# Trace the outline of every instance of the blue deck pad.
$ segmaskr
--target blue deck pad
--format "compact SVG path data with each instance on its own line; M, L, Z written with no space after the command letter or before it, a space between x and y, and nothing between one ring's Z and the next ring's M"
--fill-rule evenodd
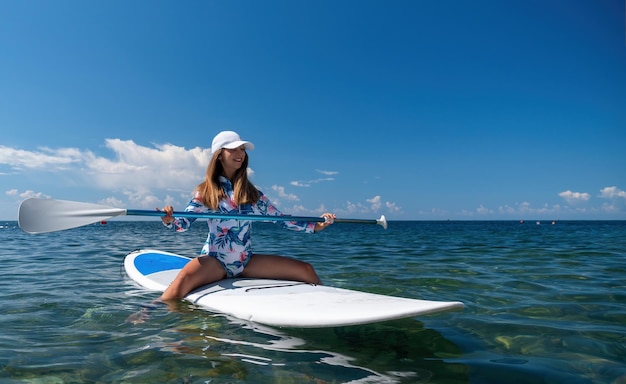
M140 273L145 276L157 272L175 269L182 269L191 259L186 257L170 255L165 255L161 253L145 253L135 258L134 261L135 266Z

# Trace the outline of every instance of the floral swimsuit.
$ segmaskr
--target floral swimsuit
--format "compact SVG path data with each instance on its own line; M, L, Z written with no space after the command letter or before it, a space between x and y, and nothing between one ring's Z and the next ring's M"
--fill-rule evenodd
M222 265L226 271L228 277L235 277L241 274L249 259L253 255L250 236L250 231L252 222L248 220L222 219L208 219L209 234L200 254L216 258ZM261 193L258 201L254 204L245 204L237 206L234 201L234 192L232 184L227 178L220 176L220 183L227 197L221 200L218 206L218 211L214 211L204 205L198 198L198 192L185 208L185 212L208 213L213 212L229 214L249 214L273 216L279 216L283 215L269 200L266 196ZM314 232L315 222L277 221L276 223L288 229L310 233ZM196 218L175 218L174 222L166 226L174 229L178 232L183 232L188 230Z

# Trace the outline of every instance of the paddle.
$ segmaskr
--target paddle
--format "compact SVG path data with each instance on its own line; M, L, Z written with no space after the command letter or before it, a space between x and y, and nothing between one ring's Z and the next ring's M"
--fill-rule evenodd
M165 216L164 212L154 210L136 210L110 207L89 203L50 199L30 198L23 201L20 205L18 213L18 222L21 229L26 232L33 234L51 232L74 228L98 222L117 216L129 215L138 216ZM231 219L262 221L293 221L324 222L325 218L319 217L289 216L272 216L237 214L208 213L174 212L174 216L192 218ZM387 229L387 224L384 214L377 220L345 219L335 219L334 222L344 223L377 224Z

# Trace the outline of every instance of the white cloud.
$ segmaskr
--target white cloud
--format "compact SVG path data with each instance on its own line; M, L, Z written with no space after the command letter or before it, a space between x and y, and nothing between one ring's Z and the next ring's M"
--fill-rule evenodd
M418 213L421 216L435 217L442 218L448 217L450 213L447 210L438 208L432 208L429 210L419 210Z
M517 210L513 207L507 204L499 207L498 210L499 213L509 215L518 213L517 212Z
M45 194L41 192L35 192L31 190L27 190L23 192L20 193L18 189L12 189L5 191L6 195L11 197L16 198L16 197L22 200L30 198L50 198L50 196Z
M336 179L332 178L319 178L321 179L317 179L305 181L292 181L291 180L290 185L298 187L309 187L313 184L326 181L333 181Z
M45 194L41 192L36 192L29 190L23 193L19 194L22 199L33 198L50 198L50 196Z
M109 206L116 208L125 208L124 203L120 200L114 197L109 197L98 201L98 204Z
M49 172L63 171L66 178L77 182L81 179L83 184L100 189L120 192L128 196L129 202L141 207L152 208L160 200L150 193L159 189L190 192L202 178L211 157L211 150L197 147L190 149L169 144L148 147L136 144L133 140L105 139L105 146L113 152L113 157L98 156L91 151L72 148L62 148L58 149L42 148L33 151L29 151L0 146L0 163L22 172L26 169ZM38 195L31 191L32 195Z
M349 201L347 201L346 204L346 209L349 214L353 213L357 211L357 205Z
M389 212L398 212L402 209L395 204L397 203L392 202L385 202L385 205Z
M137 144L133 140L105 139L105 147L111 152L107 155L101 155L91 151L74 148L62 148L58 149L42 148L30 151L0 146L0 165L7 165L18 173L25 173L26 168L41 172L52 172L63 171L62 177L76 184L81 184L107 192L111 195L100 200L99 204L117 207L129 206L139 208L152 209L168 204L172 205L185 204L188 200L190 192L202 179L211 156L211 149L195 148L189 149L169 144L145 146ZM315 214L329 211L324 205L313 209L308 209L301 205L294 204L292 209L287 208L289 202L297 202L301 200L296 194L288 193L284 186L274 185L271 189L279 196L271 200L278 206L284 206L285 211ZM352 213L365 214L380 210L383 204L381 196L376 196L362 203L349 203L346 209L339 208L337 214ZM326 177L303 181L293 181L290 185L304 187L318 183L334 181L338 171L315 170ZM5 192L8 196L31 197L49 197L49 196L31 191L21 193L15 188ZM397 212L401 209L394 202L385 202L385 207L391 212ZM253 170L249 168L249 175L253 175Z
M614 186L610 187L606 187L600 190L600 197L613 199L614 198L622 198L626 199L626 191L621 190L618 188Z
M23 174L33 178L47 172L66 188L82 184L89 188L99 189L106 192L103 196L111 196L100 201L101 204L117 207L128 205L132 207L151 209L168 204L176 206L187 203L192 189L202 180L211 155L210 149L196 148L189 149L169 144L142 146L131 140L107 139L104 144L109 153L103 155L87 150L72 148L54 148L41 147L31 151L12 148L0 144L0 165L4 170L9 169L12 174ZM558 218L604 213L615 215L623 214L626 201L626 192L615 186L601 188L596 197L607 202L602 205L581 204L592 201L592 194L567 190L557 194L568 203L550 205L546 204L532 206L527 202L505 204L494 210L481 205L473 210L463 210L460 216L486 217L497 215L514 218L528 218L540 216ZM340 215L361 216L381 211L399 213L403 210L394 202L384 201L380 195L359 202L349 201L342 207L332 207L327 209ZM294 203L301 200L296 194L288 193L284 187L275 185L271 189L279 196L271 200L276 204L293 205L293 209L285 207L285 212L317 214L320 207L311 209ZM16 184L5 190L5 195L17 200L32 197L50 197L42 192L28 190L22 191ZM315 170L325 177L304 181L293 181L289 184L294 187L309 187L316 183L330 182L335 180L336 171ZM436 209L432 211L418 211L420 216L442 217L451 215L447 211ZM253 170L249 168L249 175L253 175Z
M90 171L95 183L102 188L115 189L122 185L135 191L143 191L154 188L177 188L192 189L203 175L210 160L211 154L209 148L204 149L197 147L190 149L169 144L157 145L153 148L142 146L131 140L107 139L105 145L115 153L114 159L93 156L89 156L84 164Z
M371 208L359 202L355 203L347 200L345 208L337 209L339 210L334 211L335 214L349 216L357 214L367 214L371 213Z
M130 205L135 206L140 206L144 207L157 208L160 204L160 200L149 192L150 191L139 189L141 190L124 190L123 194L127 196L127 199Z
M290 181L290 185L298 187L309 187L313 184L329 181L333 181L336 179L332 177L324 177L326 178L321 178L309 180ZM327 176L332 176L337 174L340 172L334 171L316 170L316 172L320 173Z
M67 169L69 165L81 163L85 154L79 150L74 148L64 148L55 150L43 147L35 151L29 151L7 147L0 144L0 164L4 164L9 166L16 170L27 168L32 169L37 169L41 168L48 169Z
M106 139L106 147L112 150L116 156L112 159L97 156L89 150L84 151L74 148L62 148L58 149L40 148L35 151L27 151L0 146L0 164L5 164L17 169L34 168L52 171L56 170L73 171L81 175L86 169L96 183L102 187L111 188L121 185L131 186L143 184L148 181L154 186L154 182L159 186L174 186L182 180L198 180L199 176L203 174L210 159L210 149L195 148L187 149L169 144L157 145L153 148L137 145L133 140Z
M289 194L285 192L285 188L282 186L272 185L271 189L278 193L279 197L291 201L299 201L299 198L294 194Z
M481 204L477 209L476 207L476 212L481 215L490 214L494 212L492 210L485 207Z
M498 207L497 211L500 215L504 215L508 217L523 218L534 218L544 216L551 216L556 218L563 214L584 210L585 209L574 209L570 207L563 207L558 204L551 205L547 204L537 207L532 206L528 201L511 205L506 204L502 206ZM490 210L489 213L493 213L495 212Z
M370 199L366 199L366 203L347 201L345 208L342 209L334 213L346 215L359 214L368 214L377 212L382 208L383 203L388 212L392 213L396 213L401 212L401 208L394 202L383 202L381 196L375 196Z
M336 171L335 171L315 170L319 173L329 176L336 175L340 173Z
M587 193L573 192L569 190L557 194L566 200L569 204L588 201L591 197L589 193Z
M602 212L613 214L611 213L616 213L620 212L620 208L617 205L613 204L603 203L600 209L601 209Z
M372 205L371 206L372 211L378 211L381 207L381 196L378 195L370 199L365 200Z
M303 206L299 204L295 204L297 205L293 205L289 210L289 214L294 215L306 215L311 213L311 211L307 209Z
M313 209L312 211L315 213L320 215L324 213L329 211L327 207L322 203L318 207Z

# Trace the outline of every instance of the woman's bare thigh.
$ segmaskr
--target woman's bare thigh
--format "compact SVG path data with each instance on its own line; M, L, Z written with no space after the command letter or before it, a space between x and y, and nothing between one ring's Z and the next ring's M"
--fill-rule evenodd
M186 295L192 290L198 287L221 279L225 277L226 273L223 267L215 258L207 256L200 256L192 260L186 264L173 281L163 293L161 297L162 300L180 299Z
M251 256L241 276L243 277L254 278L281 279L307 282L308 283L319 284L319 278L314 269L310 264L299 260L287 257L274 255L255 254Z

